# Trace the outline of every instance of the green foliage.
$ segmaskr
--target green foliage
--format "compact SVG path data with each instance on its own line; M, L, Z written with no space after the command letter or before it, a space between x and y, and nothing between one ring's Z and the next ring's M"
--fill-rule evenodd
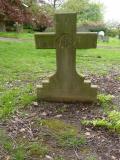
M28 85L27 87L23 89L24 88L16 88L11 90L5 91L3 95L0 98L0 118L6 117L7 116L14 112L16 110L16 106L20 108L20 107L24 107L29 104L34 100L36 99L36 97L32 95L31 96L32 90L31 85Z
M103 108L107 108L108 107L109 109L110 105L111 101L112 103L112 99L115 97L113 95L109 95L99 94L98 96L98 100L100 104L101 104Z
M78 132L77 128L60 120L52 119L48 119L50 120L41 120L40 123L41 124L44 126L48 127L51 131L53 138L54 136L60 146L62 147L69 148L75 148L79 147L84 144L85 144L85 138L83 136L79 136L78 133Z
M88 7L85 11L85 13L84 18L88 21L96 22L97 21L102 21L103 19L103 12L102 14L103 5L99 3L90 3Z
M65 148L76 148L80 147L80 146L85 144L85 142L86 142L84 137L82 136L78 137L72 136L67 133L66 135L60 135L62 136L58 135L61 137L57 137L58 141L60 145L61 146Z
M16 148L12 153L13 160L24 160L25 158L26 152L25 151L25 147L24 146L20 146Z
M41 143L37 142L27 142L27 143L23 141L22 140L22 144L20 144L15 141L10 137L7 134L4 130L0 130L0 143L3 147L4 150L8 152L7 153L11 156L9 157L13 160L23 160L26 158L24 157L30 156L34 156L38 158L43 158L48 152L48 151L47 147L40 142Z
M111 128L120 133L120 112L113 110L115 111L110 112L108 115L108 117L111 123L112 123L112 127Z
M48 4L43 4L45 5L41 5L41 10L49 14L50 17L54 18L54 15L56 10L53 6Z
M63 157L59 156L54 159L55 160L65 160Z
M120 112L118 112L114 110L114 111L109 112L106 119L100 119L90 120L86 120L82 121L82 124L85 125L92 125L96 127L104 127L110 130L114 131L118 133L120 133Z
M92 22L86 21L88 22L80 23L82 22L78 23L77 28L78 31L81 32L79 31L84 31L97 32L102 31L106 32L107 29L105 24L102 22L96 22L90 21Z
M25 156L25 150L24 145L15 144L14 143L14 142L7 134L4 130L0 130L0 143L3 147L5 151L7 151L10 156L12 159L13 160L24 160ZM15 145L15 147L13 146Z
M114 29L107 29L107 35L111 37L115 37L118 36L118 29L112 28Z
M68 106L64 105L62 106L58 108L57 107L57 112L59 112L61 114L65 112L66 112L67 108L67 107Z
M82 11L86 8L87 8L88 4L88 1L87 0L83 0L79 1L80 0L73 0L75 1L71 0L67 0L62 6L61 9L65 11L73 12L77 12L78 13Z
M44 1L45 0L41 1L40 0L38 4L38 1L34 0L23 0L24 2L28 7L31 14L32 19L32 23L26 25L25 23L25 28L30 29L28 30L32 31L32 29L36 31L40 31L41 32L45 30L46 28L52 24L51 17L51 12L53 12L53 10L51 6L46 4ZM39 3L41 2L41 4Z
M29 84L26 88L23 89L25 90L20 90L21 94L21 97L19 99L19 104L24 107L28 105L29 103L30 105L32 101L36 100L36 96L34 95L33 94L33 86Z
M86 120L82 121L82 124L85 125L92 125L96 127L107 127L108 125L108 121L103 119L96 119L94 120Z
M120 81L120 77L119 75L116 79L116 80Z
M90 156L85 160L96 160L98 159L94 156Z
M101 104L105 104L112 101L113 97L114 96L110 95L99 94L98 97L98 99Z
M8 150L6 151L11 152L13 148L13 144L11 139L9 138L11 137L8 137L5 131L1 129L0 130L0 144L2 144L5 150Z
M78 14L78 22L93 21L99 21L103 20L103 16L102 9L103 8L102 4L98 3L94 3L87 0L68 0L62 5L61 10L64 11L73 12L77 12Z
M107 35L111 37L116 37L117 35L119 39L120 33L120 23L118 22L119 23L115 22L110 22L112 23L108 23L106 24L107 28Z
M11 91L10 91L6 93L3 94L0 98L0 118L4 117L13 112L14 112L14 108L15 106L17 103L17 101L15 105L15 103L14 98L15 100L18 96L18 91L17 90L13 90Z
M112 95L108 95L100 94L99 96L98 94L98 99L100 103L104 109L105 113L106 111L107 117L103 119L86 120L82 121L82 124L85 125L92 125L96 127L104 127L110 130L115 131L118 133L120 133L120 112L113 110L115 111L109 111L110 109L110 107L113 97ZM113 105L112 108L114 107Z
M69 124L66 123L61 120L53 119L49 119L47 120L40 120L41 125L46 126L56 133L60 134L60 135L64 134L65 136L69 131L69 135L77 135L77 131L78 133L77 129Z
M33 156L37 157L42 158L48 153L48 151L47 147L42 144L43 143L31 142L32 143L28 144L27 151L28 149L28 154L29 156Z

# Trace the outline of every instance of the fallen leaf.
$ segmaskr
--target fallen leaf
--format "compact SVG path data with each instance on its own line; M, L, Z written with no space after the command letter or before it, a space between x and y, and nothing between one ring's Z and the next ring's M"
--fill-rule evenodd
M43 116L47 116L47 114L48 113L44 112L40 114Z
M91 135L90 132L86 132L85 134L86 136L90 136Z
M38 102L33 102L33 104L34 106L38 106Z
M46 158L50 160L54 160L53 159L51 156L47 155L46 154Z
M115 160L116 160L116 157L115 156L111 156L112 159Z
M62 114L58 114L60 115L56 115L55 118L61 118L62 116Z
M4 159L6 160L10 160L10 156L8 156Z
M20 132L25 132L25 130L26 129L22 128L21 127Z

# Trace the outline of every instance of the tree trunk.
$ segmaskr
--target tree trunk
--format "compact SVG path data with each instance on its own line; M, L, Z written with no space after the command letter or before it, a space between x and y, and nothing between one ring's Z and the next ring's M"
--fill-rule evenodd
M54 0L53 5L54 8L56 8L56 0Z
M5 32L6 30L5 22L4 21L0 21L0 32Z

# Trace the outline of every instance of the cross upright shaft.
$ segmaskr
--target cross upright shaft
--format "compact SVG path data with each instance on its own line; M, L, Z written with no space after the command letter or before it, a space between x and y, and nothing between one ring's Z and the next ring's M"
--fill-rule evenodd
M67 101L65 102L74 101L95 101L96 99L97 91L96 86L90 86L90 82L86 82L84 81L84 77L79 76L76 72L76 48L81 48L85 49L90 48L95 48L96 46L97 38L97 34L95 33L76 33L76 17L77 17L76 13L66 13L62 14L56 14L55 16L56 28L56 32L54 33L47 33L37 34L35 35L36 45L37 48L45 48L47 49L52 48L56 48L56 56L57 70L56 72L49 80L50 83L43 82L43 86L38 87L38 95L39 99L45 100L60 101Z
M60 81L62 78L66 78L67 84L68 82L67 80L73 79L72 78L76 69L76 62L75 64L76 58L76 51L75 47L76 35L76 14L72 14L69 16L66 14L61 15L57 14L56 17L56 43L57 41L56 46L56 52L57 70L57 74L59 74Z

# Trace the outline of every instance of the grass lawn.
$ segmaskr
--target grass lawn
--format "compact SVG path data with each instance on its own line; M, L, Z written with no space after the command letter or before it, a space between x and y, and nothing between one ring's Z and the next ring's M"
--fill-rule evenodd
M0 89L1 97L5 97L12 90L16 89L20 91L22 87L23 91L29 84L28 88L35 84L35 81L40 77L46 73L55 71L55 50L36 50L33 42L2 42L1 40L0 45ZM120 51L115 49L116 50L102 49L92 49L88 50L77 50L77 70L79 73L86 74L90 73L95 74L107 74L111 69L116 70L120 69L119 68L120 62ZM0 111L0 114L2 117L1 112L3 111Z
M120 40L116 38L109 38L109 42L100 42L99 40L98 45L103 46L116 47L120 47Z
M29 39L33 40L34 38L34 33L29 33L23 32L23 33L9 32L0 32L0 37L10 38L25 39ZM105 46L114 47L112 46L116 47L119 47L120 45L120 40L116 38L111 38L110 36L109 41L110 42L104 42L98 41L98 45L101 46Z
M33 39L33 35L35 34L31 33L23 33L9 32L0 32L0 37L11 38L16 38L29 39Z
M0 41L0 118L7 118L12 115L17 111L22 108L29 105L34 101L36 101L36 90L35 85L41 82L41 80L48 76L48 74L55 71L56 67L55 62L55 50L36 50L33 42L31 41L24 42L24 41L17 42L11 41L10 42ZM77 50L77 71L82 74L100 77L101 76L107 76L112 71L118 73L117 78L118 82L120 79L119 71L120 69L120 50L116 48L111 49L109 48L99 48L97 49L81 50ZM43 121L37 119L37 123L39 127L43 126L48 128L52 131L53 135L51 135L55 138L59 145L63 147L65 145L69 147L74 146L78 147L80 145L84 143L84 138L80 137L78 132L76 128L71 128L70 125L66 126L65 122L60 123L59 121ZM6 140L5 134L0 131L0 136L3 140L3 144L5 149L13 159L20 160L24 160L25 151L24 149L27 142L21 144L15 149L10 145L13 145L9 136ZM40 139L40 145L36 142L29 142L27 150L28 155L38 155L38 157L46 155L49 152L46 146L42 146L42 143ZM31 38L34 36L31 34L23 34L18 36L20 38ZM119 41L115 42L111 41L109 45L106 44L108 47L111 43L113 47L119 46ZM65 159L59 156L55 160L63 160ZM4 33L0 33L0 36L8 37ZM64 106L59 112L63 113L65 109ZM57 124L61 124L61 127L56 129ZM22 114L23 118L26 115L25 110ZM14 34L8 34L11 38ZM68 130L64 130L64 124ZM61 131L61 135L57 134ZM6 141L8 141L7 145ZM91 159L95 157L91 157Z

